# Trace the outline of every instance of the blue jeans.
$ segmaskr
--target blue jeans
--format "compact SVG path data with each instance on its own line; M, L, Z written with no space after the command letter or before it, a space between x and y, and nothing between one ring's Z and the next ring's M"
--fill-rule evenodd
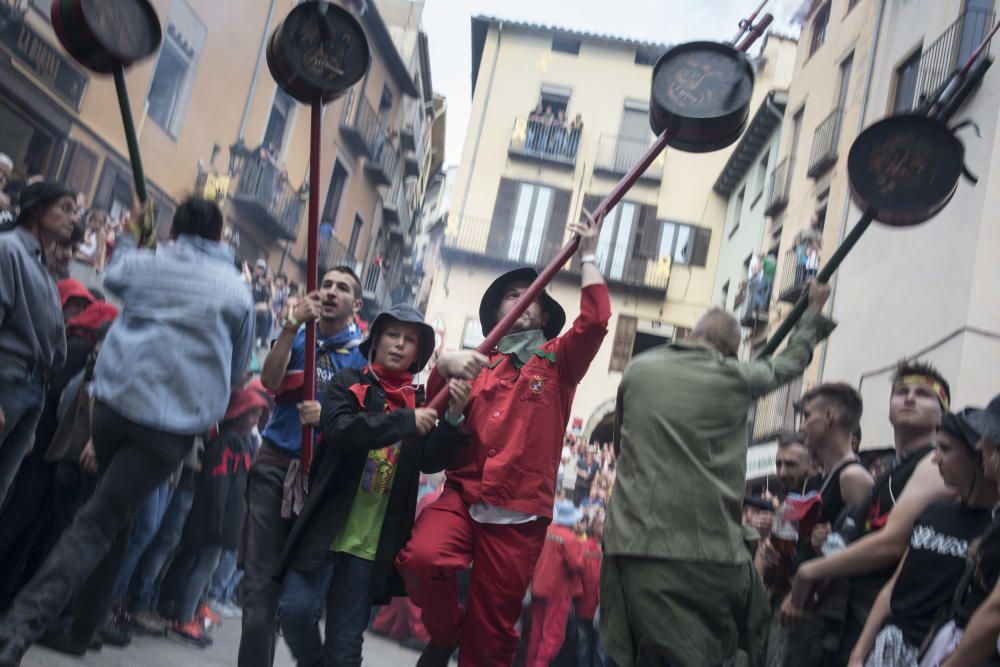
M218 565L209 585L209 597L220 602L228 602L232 601L235 589L243 575L237 568L237 551L228 549L223 551Z
M577 645L578 667L607 667L610 663L598 631L594 625L594 620L575 619L577 626Z
M291 569L286 573L278 606L278 619L284 638L299 666L356 667L362 664L363 633L368 624L372 603L370 592L370 578L374 562L343 553L331 553L328 563L316 572L306 573ZM325 646L320 638L318 624L323 612L324 602L326 607Z
M0 435L0 506L2 506L7 492L13 481L20 466L21 461L31 445L43 409L46 388L46 384L41 373L37 371L31 372L18 360L0 352L0 408L4 412L5 423Z
M167 564L173 557L181 540L184 526L192 505L194 496L193 473L189 470L184 470L181 480L170 499L156 535L145 551L135 570L131 610L135 612L145 612L155 609L159 592L159 585L165 572Z
M193 563L181 587L176 606L176 620L182 623L187 623L193 620L199 603L218 565L222 552L222 547L202 547L198 549Z
M138 509L130 531L126 553L112 593L112 600L117 602L125 597L139 561L156 536L165 513L169 505L172 494L168 481L158 486Z

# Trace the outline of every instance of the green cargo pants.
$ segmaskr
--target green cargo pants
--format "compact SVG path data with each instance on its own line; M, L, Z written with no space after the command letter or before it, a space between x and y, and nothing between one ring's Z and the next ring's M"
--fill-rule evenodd
M764 588L750 561L740 564L725 564L605 555L600 576L600 622L602 639L608 654L618 667L717 667L741 663L760 667L764 660L764 646L770 612Z

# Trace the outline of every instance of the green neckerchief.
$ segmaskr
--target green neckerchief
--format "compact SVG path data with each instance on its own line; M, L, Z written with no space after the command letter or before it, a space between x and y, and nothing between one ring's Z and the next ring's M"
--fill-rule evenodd
M541 349L548 342L541 329L534 329L526 331L510 334L502 338L498 344L498 349L502 354L510 356L516 367L520 368L528 362L535 355L548 358L550 362L555 363L554 355Z

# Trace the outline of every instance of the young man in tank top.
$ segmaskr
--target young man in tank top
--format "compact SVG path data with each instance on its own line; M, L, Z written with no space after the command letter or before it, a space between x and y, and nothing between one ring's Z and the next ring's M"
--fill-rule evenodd
M840 383L818 385L807 392L798 404L801 411L800 432L804 437L804 443L814 463L822 466L823 473L810 477L805 484L805 492L818 492L822 498L820 522L814 528L808 544L800 544L798 562L803 563L818 556L833 524L844 508L862 503L869 497L874 480L852 449L852 435L859 424L863 406L860 394L851 386ZM827 631L826 620L818 613L806 612L798 626L779 629L777 638L772 630L771 638L780 648L769 646L770 665L788 665L821 664L823 657L823 638ZM764 560L776 559L769 544L762 549Z
M840 663L845 662L859 635L875 597L889 579L907 547L917 517L932 503L953 499L956 495L945 484L930 455L937 440L937 427L949 407L950 389L947 382L936 368L926 362L910 361L899 364L893 378L889 415L893 427L897 462L891 469L877 480L870 496L840 529L841 534L852 533L860 536L839 552L809 561L799 568L793 581L792 590L782 605L781 618L784 625L796 625L815 586L821 580L851 579L849 608L840 645Z

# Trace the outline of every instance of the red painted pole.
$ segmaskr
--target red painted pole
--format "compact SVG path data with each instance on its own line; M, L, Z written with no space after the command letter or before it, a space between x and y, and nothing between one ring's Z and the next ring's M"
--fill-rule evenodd
M322 104L317 101L311 105L310 159L309 166L309 193L307 227L307 261L306 294L317 290L318 274L319 179L320 165ZM315 391L316 341L315 321L311 321L306 324L306 332L303 389L303 400L307 401L314 400ZM303 427L301 465L304 472L308 471L312 456L313 444L313 428L307 425Z

